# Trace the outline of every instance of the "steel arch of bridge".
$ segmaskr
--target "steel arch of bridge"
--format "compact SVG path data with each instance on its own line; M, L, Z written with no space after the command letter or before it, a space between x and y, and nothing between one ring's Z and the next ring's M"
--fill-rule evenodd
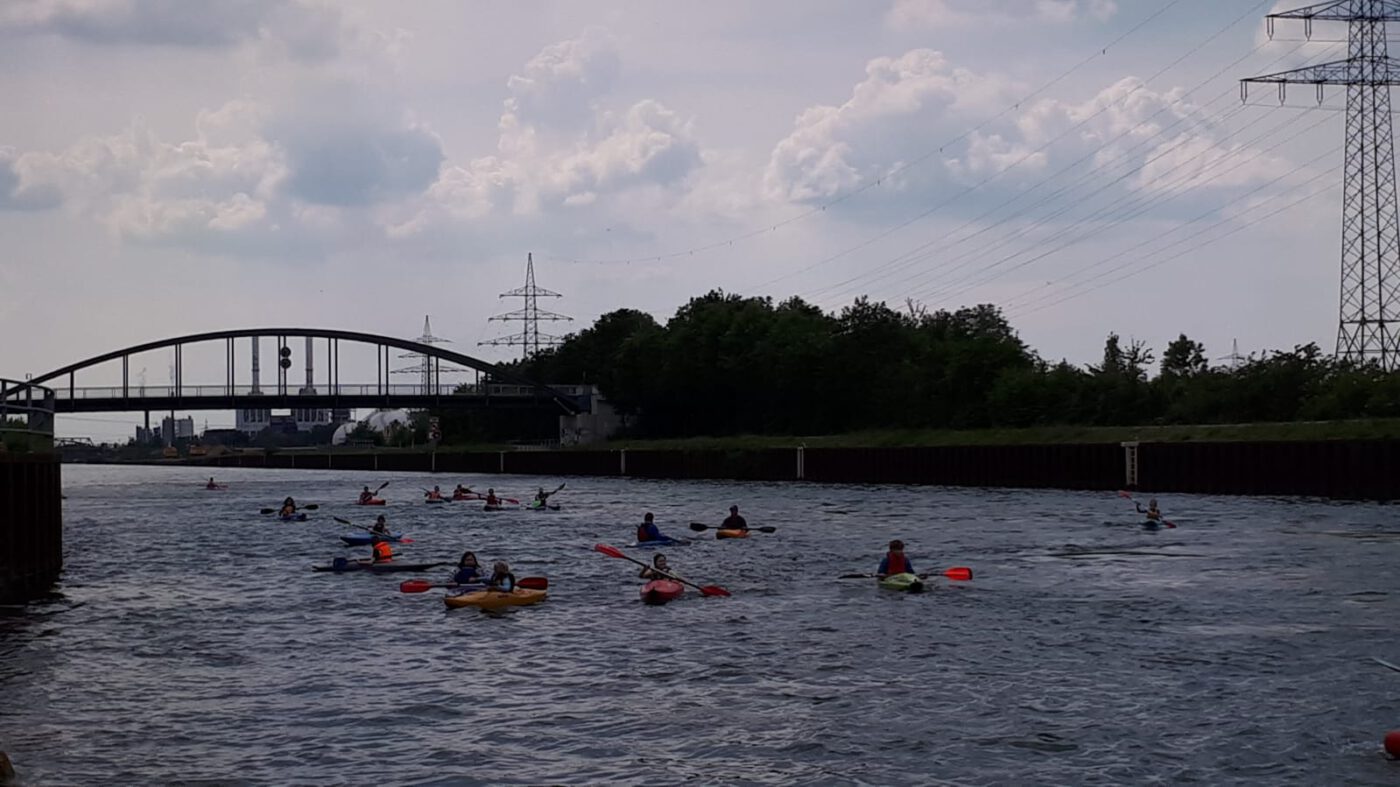
M64 386L49 382L67 375L69 392L74 389L76 372L116 360L122 360L122 399L130 399L129 356L167 348L175 349L175 374L174 397L165 401L179 409L190 409L176 405L181 399L183 346L223 340L226 346L226 384L229 401L238 400L245 407L252 398L235 394L235 339L271 338L276 340L279 349L288 345L286 340L292 338L324 339L327 343L326 379L329 390L326 398L335 398L340 385L339 372L339 341L376 346L378 371L376 383L385 397L389 396L390 350L402 350L425 355L432 359L431 372L435 391L441 385L441 364L445 362L466 367L487 375L493 380L531 388L541 397L551 400L567 413L576 414L584 410L584 405L572 395L505 370L489 362L439 347L399 338L353 331L312 328L259 328L227 330L186 335L131 346L88 358L34 377L27 382L34 384L49 383L49 387L62 391ZM278 366L275 396L285 399L289 396L288 371ZM446 399L451 397L423 397ZM163 403L156 410L167 406Z

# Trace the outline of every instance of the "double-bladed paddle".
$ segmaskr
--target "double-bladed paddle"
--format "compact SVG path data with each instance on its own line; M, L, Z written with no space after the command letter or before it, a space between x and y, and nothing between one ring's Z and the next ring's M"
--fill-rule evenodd
M941 572L941 574L951 580L964 581L970 581L973 577L973 573L971 569L967 567L952 567ZM845 574L838 577L840 579L861 579L878 578L877 574ZM927 572L916 575L923 579L932 576L934 572Z
M420 593L437 588L453 588L480 585L482 589L487 589L485 583L469 583L465 585L457 583L434 583L428 580L417 579L404 581L400 585L400 591L404 593ZM548 590L548 579L544 577L524 577L517 581L516 586L522 588L536 590Z
M606 544L596 544L593 549L609 557L624 559L650 569L654 572L686 585L697 588L705 596L721 596L726 597L732 594L725 589L714 585L701 586L656 568L643 561L637 560Z
M384 538L384 534L378 533L370 527L354 523L342 518L333 516L332 519L337 522L345 525L367 531L373 535L378 535ZM395 540L399 543L414 543L413 539L402 536Z
M702 532L709 529L714 529L716 530L727 529L722 526L713 526L701 523L692 522L689 526L693 531ZM753 532L772 533L776 532L776 527L772 526L762 526L764 527L749 528L747 532Z
M319 508L319 504L309 504L297 508L296 511L314 511ZM260 513L265 515L279 512L281 508L260 508Z
M1135 506L1139 506L1139 513L1142 513L1140 509L1140 505L1136 499L1127 491L1119 490L1118 495L1135 503ZM1168 528L1177 528L1176 524L1163 518L1159 521ZM1147 520L1150 522L1153 520Z

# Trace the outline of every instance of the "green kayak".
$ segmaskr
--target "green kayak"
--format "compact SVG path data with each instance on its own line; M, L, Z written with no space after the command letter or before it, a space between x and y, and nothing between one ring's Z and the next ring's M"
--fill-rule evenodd
M909 592L920 592L924 590L924 582L917 574L903 573L892 575L878 581L880 586L885 589Z

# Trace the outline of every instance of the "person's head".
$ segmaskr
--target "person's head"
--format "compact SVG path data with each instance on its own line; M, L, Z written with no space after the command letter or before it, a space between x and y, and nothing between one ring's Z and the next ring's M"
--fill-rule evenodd
M668 564L666 557L661 554L656 554L653 559L653 567L662 570L667 570Z
M384 543L384 539L376 534L372 534L370 540L372 545L378 545Z
M210 477L208 483L212 485L213 483L214 485L214 478L212 477Z
M542 495L544 492L542 485L541 487L538 487L538 494Z
M376 525L386 525L386 516L382 514L377 516L376 521Z
M1157 499L1153 498L1149 500L1149 508L1156 509L1158 506Z
M644 516L644 523L653 523L654 519L654 514L648 511Z
M439 485L434 485L433 489L434 493L440 491Z
M488 488L488 494L494 494L494 488Z
M496 574L501 575L509 573L510 571L508 564L503 561L496 561L493 566L493 570Z
M731 514L737 514L739 510L737 505L731 505L730 509L729 509Z
M292 497L289 496L284 499L284 505L291 505L295 502Z
M904 549L904 543L900 540L896 539L891 541L889 544L889 550L892 552L902 552Z
M466 567L476 567L480 565L473 551L465 551L458 563L459 568Z
M363 491L367 493L369 492L367 485L363 487Z

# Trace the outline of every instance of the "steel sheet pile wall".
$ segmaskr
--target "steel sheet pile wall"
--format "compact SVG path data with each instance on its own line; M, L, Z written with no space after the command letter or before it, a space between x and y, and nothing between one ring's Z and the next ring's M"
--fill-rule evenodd
M1400 499L1400 441L1341 440L1337 441L1227 443L1143 443L1140 447L1140 488L1150 491L1258 495L1317 496L1344 499Z
M805 477L810 481L848 483L886 483L1086 489L1113 489L1124 484L1122 448L1116 444L1063 444L1032 446L944 446L938 447L805 449Z
M697 450L631 450L626 453L626 475L645 478L670 479L722 479L771 481L796 479L796 449L762 449L745 451Z
M7 456L0 454L0 603L18 602L42 594L56 581L62 567L61 466L57 454L30 454Z
M606 476L619 474L620 462L619 451L519 451L504 454L504 472L515 474L554 475L593 475Z

